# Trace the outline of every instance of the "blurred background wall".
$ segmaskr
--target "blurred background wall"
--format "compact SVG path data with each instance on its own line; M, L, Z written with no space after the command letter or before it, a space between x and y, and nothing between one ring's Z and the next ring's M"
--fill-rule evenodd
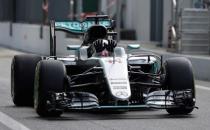
M11 21L21 23L31 23L40 24L44 22L45 16L47 16L48 22L50 19L59 20L80 19L84 17L89 14L107 14L116 19L117 12L116 7L120 6L121 9L120 13L121 19L120 23L121 25L122 38L129 35L126 34L132 34L132 36L127 38L131 40L152 41L160 42L163 46L167 46L168 34L168 29L169 23L171 19L171 0L120 0L120 5L117 2L117 0L0 0L0 21ZM192 7L196 0L179 0L180 8L185 7ZM48 1L48 14L44 16L43 5L43 1Z

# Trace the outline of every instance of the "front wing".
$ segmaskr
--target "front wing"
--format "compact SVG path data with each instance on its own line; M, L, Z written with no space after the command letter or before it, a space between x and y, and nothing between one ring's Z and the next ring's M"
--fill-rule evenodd
M79 92L59 93L52 93L54 92L49 93L48 100L48 110L60 109L61 110L95 110L93 111L99 110L103 110L126 109L131 110L136 109L134 110L139 110L143 108L147 108L164 109L182 107L189 106L193 106L194 108L195 101L196 100L192 98L193 94L191 90L174 91L164 90L162 91L155 91L147 95L147 97L145 100L145 104L134 104L136 105L128 104L120 104L116 99L116 101L115 105L105 105L101 106L99 102L99 99L93 94L85 92Z

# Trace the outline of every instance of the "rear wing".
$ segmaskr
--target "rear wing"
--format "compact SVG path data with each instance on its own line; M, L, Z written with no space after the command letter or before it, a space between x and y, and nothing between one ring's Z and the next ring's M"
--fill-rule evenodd
M80 22L76 21L70 21L66 22L54 22L55 30L56 31L64 31L68 33L71 33L76 35L80 35L84 34L84 31L82 26Z
M107 15L98 15L94 16L87 16L85 20L81 22L82 21L67 21L63 22L57 21L50 21L50 56L56 56L56 38L55 31L62 31L73 34L74 35L82 35L92 26L96 25L100 25L106 27L108 29L113 28L113 20L109 19ZM114 32L109 32L108 35L115 35L118 33Z
M80 27L80 22L76 21L61 22L51 21L50 22L50 56L56 56L56 38L55 31L62 31L73 34L74 35L82 35L84 34L84 30L83 32L81 25Z

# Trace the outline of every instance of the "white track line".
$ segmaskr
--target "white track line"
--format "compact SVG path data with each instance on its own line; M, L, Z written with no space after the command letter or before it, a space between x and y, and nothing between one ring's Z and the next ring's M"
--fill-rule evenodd
M210 87L200 86L202 85L196 85L196 88L206 90L210 91Z
M31 130L25 126L17 121L13 119L7 115L1 112L0 113L0 122L12 130Z

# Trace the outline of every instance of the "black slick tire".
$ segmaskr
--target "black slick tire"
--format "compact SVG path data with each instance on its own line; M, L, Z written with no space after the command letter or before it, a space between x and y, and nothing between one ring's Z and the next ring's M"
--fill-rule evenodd
M42 117L59 117L63 112L62 110L54 109L49 110L48 100L49 96L49 92L64 92L64 84L65 76L66 72L65 67L62 62L54 60L43 60L38 63L36 70L34 93L34 107L38 115L39 115Z
M192 90L193 94L193 98L195 99L195 90L194 79L191 62L187 59L182 57L176 57L178 58L173 58L166 60L165 64L166 78L166 88L173 91L176 90L185 90L187 89ZM185 106L183 107L166 109L166 110L169 114L176 115L184 115L188 114L192 112L194 108L193 108L195 104L193 102L192 106Z
M33 106L33 97L34 85L35 69L37 64L41 59L41 57L36 55L15 55L12 61L11 68L11 96L13 101L16 106Z

